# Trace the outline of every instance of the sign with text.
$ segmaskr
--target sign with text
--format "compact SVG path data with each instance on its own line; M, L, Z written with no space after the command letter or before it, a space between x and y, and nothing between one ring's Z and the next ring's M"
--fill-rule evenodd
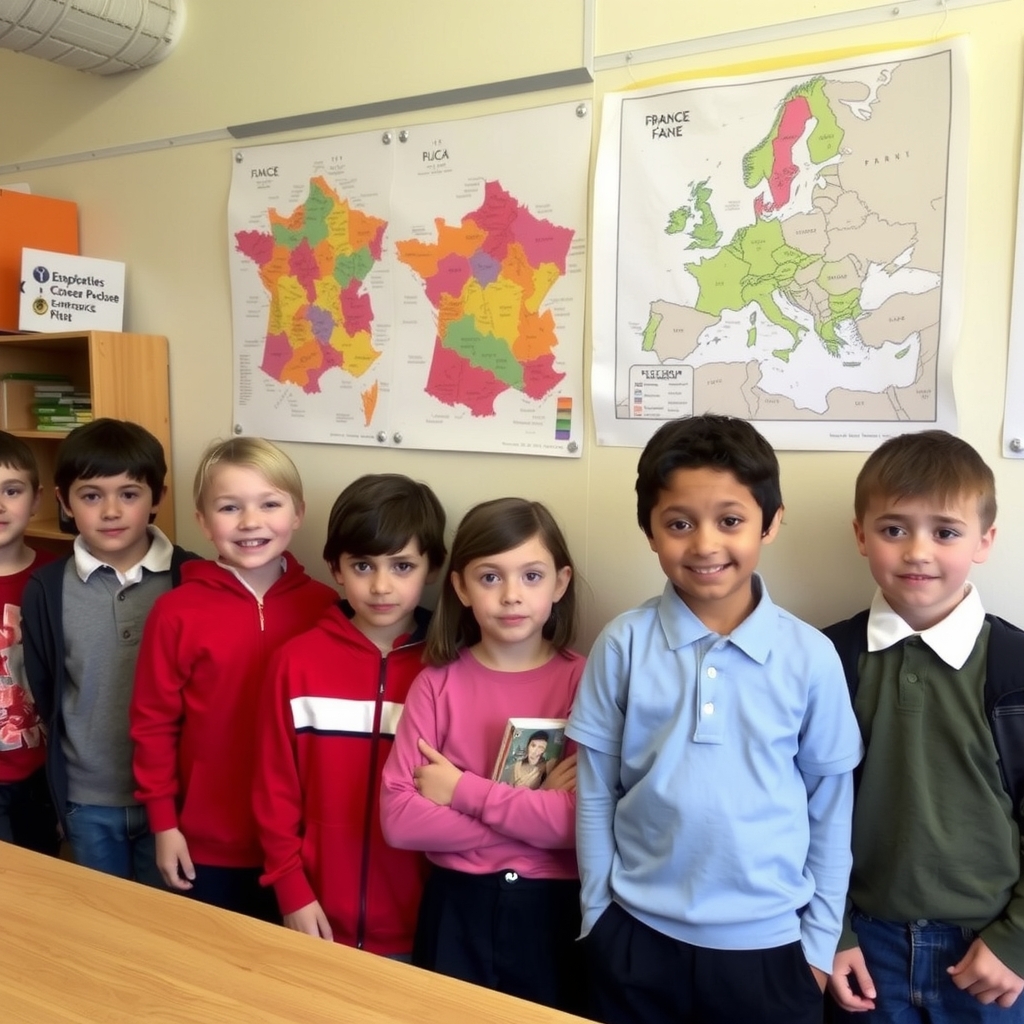
M120 262L25 248L22 257L19 329L24 331L55 332L85 329L121 331L123 327L123 314L125 287L125 264Z

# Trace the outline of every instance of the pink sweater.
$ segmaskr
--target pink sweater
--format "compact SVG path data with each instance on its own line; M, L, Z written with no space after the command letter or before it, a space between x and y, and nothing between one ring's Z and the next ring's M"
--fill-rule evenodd
M383 775L381 795L382 826L387 842L397 848L423 850L436 865L476 875L509 869L529 878L575 878L575 794L561 791L529 790L491 781L490 775L509 717L568 718L585 660L573 651L557 655L540 668L518 673L499 672L483 666L467 651L447 666L425 668L412 684ZM421 737L463 771L450 806L438 806L415 791L413 768L426 762L416 746Z

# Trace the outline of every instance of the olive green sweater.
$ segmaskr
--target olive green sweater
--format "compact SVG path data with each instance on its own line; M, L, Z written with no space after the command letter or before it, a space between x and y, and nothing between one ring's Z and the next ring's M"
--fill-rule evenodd
M869 916L892 921L932 920L973 928L1006 966L1024 975L1024 886L1021 882L1021 840L998 769L998 755L984 709L984 682L989 625L985 624L966 663L957 671L945 663L916 635L885 649L863 655L854 707L867 749L857 793L853 826L853 868L850 887L851 905ZM846 920L840 949L858 944Z

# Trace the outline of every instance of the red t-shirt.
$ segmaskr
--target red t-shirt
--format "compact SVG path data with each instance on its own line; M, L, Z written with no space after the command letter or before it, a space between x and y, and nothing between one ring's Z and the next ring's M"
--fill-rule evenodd
M10 575L0 575L0 696L0 785L25 780L45 763L44 731L25 678L21 626L21 599L26 582L35 570L57 557L47 551L37 551L34 561L25 569Z

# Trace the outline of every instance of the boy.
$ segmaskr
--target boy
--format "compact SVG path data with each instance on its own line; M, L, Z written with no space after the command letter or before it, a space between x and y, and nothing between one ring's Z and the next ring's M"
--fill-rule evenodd
M79 531L70 554L35 573L25 587L22 609L26 673L39 711L48 728L47 761L49 783L59 821L78 864L162 887L155 863L153 835L147 830L145 812L134 798L127 710L143 624L156 599L179 580L182 561L196 557L171 542L152 522L165 490L166 462L160 441L138 424L102 418L73 430L58 448L54 473L58 502Z
M346 598L327 611L316 627L285 645L271 664L261 708L260 735L261 756L255 786L255 806L265 858L264 884L273 885L286 926L311 935L398 958L410 957L426 865L422 855L385 845L378 810L381 774L410 685L421 668L428 613L419 606L424 586L438 574L445 559L445 512L429 487L397 474L361 476L341 493L331 511L323 555Z
M1024 985L1024 892L1021 876L1020 814L1024 785L1024 633L984 611L977 590L966 581L971 565L987 560L994 539L996 506L993 473L971 446L939 429L889 439L868 458L856 480L854 533L878 588L869 610L825 630L841 654L867 750L859 777L854 818L850 908L829 988L848 1019L867 1021L1011 1021L1024 1019L1024 1001L1015 1003Z
M234 437L212 444L201 458L192 489L198 523L218 554L217 561L198 560L185 567L181 587L158 600L144 632L130 713L137 797L145 804L151 829L156 835L157 865L167 886L208 904L269 921L279 921L273 898L259 884L262 856L250 795L258 756L255 722L263 677L269 657L288 640L312 626L337 596L333 588L310 578L288 549L305 513L302 480L292 460L279 447L259 437Z
M0 633L0 841L12 842L42 852L56 854L60 842L45 779L45 749L43 728L25 679L21 639L20 608L25 584L33 571L54 559L53 554L28 548L23 538L30 520L38 510L41 494L37 465L31 449L21 439L0 430L0 605L3 617Z
M593 647L566 733L578 742L577 846L582 887L584 951L589 961L593 1010L607 1024L740 1021L767 1024L820 1024L824 986L838 938L850 863L849 840L853 770L860 757L860 741L837 657L817 631L774 605L755 570L762 545L775 540L782 514L778 461L768 443L744 420L708 415L667 423L653 436L640 457L636 484L638 520L668 579L663 594L610 622Z

